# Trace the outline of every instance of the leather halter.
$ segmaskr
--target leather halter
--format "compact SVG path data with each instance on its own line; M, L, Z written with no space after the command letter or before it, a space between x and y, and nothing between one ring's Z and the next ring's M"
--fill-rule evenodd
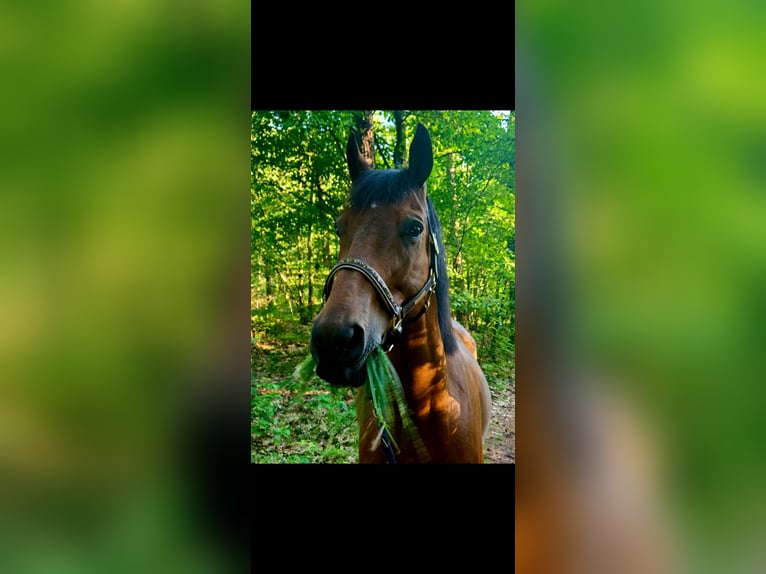
M341 260L331 269L324 286L324 297L325 303L329 297L335 274L342 269L350 269L359 272L371 283L388 312L392 316L391 325L384 337L382 345L385 352L389 352L402 332L405 319L410 323L420 317L429 307L431 295L435 292L438 275L436 263L438 248L433 232L430 232L430 268L429 277L418 292L401 306L396 301L388 286L376 270L364 261L356 258L345 258ZM423 306L415 316L408 318L414 309L423 303Z

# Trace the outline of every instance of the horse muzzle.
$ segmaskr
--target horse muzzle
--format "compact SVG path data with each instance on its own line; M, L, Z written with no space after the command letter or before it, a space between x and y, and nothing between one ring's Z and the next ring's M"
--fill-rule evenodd
M358 387L364 385L366 373L365 366L367 357L374 347L370 342L363 327L357 323L337 324L324 320L321 314L315 319L312 331L310 349L313 357L317 363L316 372L318 376L332 385Z

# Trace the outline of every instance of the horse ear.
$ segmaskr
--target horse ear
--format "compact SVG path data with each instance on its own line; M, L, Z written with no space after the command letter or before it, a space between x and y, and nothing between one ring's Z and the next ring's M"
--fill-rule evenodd
M361 154L353 132L351 132L347 145L346 155L349 172L352 182L354 182L362 171L365 171L371 169L371 167Z
M411 180L415 183L417 187L422 187L431 173L433 166L433 152L431 139L427 129L422 123L419 123L410 147L408 169Z

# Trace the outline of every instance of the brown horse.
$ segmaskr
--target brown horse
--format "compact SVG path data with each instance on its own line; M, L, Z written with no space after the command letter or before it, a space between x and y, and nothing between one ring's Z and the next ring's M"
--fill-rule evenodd
M407 169L374 170L361 155L353 135L347 141L347 161L352 183L346 206L335 224L340 239L339 262L331 271L325 285L326 304L314 320L310 350L317 364L317 375L331 384L357 387L357 418L360 430L359 457L360 463L383 463L387 461L401 463L483 463L483 442L489 421L491 405L487 381L477 361L474 338L451 316L446 260L439 221L425 187L433 165L432 143L426 127L419 123L412 141ZM392 427L390 437L400 450L392 455L386 435L379 441L378 422L364 390L367 357L379 346L384 347L401 381L409 412L426 453L415 447L421 444L406 433L400 417Z

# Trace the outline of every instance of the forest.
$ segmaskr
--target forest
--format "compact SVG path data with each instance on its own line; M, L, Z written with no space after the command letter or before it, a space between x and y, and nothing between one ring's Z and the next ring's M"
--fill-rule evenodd
M355 134L363 155L379 169L406 167L406 151L418 122L428 127L434 147L434 166L426 186L441 222L448 265L452 315L469 330L477 342L479 361L488 379L498 422L486 446L488 462L513 462L514 443L515 273L515 111L445 111L359 110L281 111L252 111L251 123L251 463L352 463L356 461L357 431L351 390L332 388L318 378L303 382L292 377L294 368L308 355L311 322L322 306L322 290L327 273L337 261L338 247L335 225L350 186L345 151L350 132Z

